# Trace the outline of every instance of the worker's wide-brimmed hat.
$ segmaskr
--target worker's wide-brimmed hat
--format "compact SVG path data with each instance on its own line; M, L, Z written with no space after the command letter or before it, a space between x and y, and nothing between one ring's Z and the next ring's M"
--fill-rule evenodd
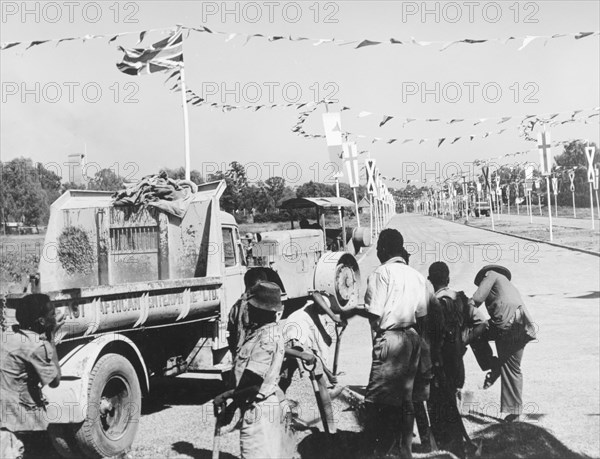
M265 282L263 281L258 283L250 289L247 296L247 300L249 304L259 309L278 312L283 310L283 306L281 300L281 290L278 285L272 282Z
M488 271L494 271L498 273L503 275L509 279L507 280L511 280L511 273L509 269L500 265L487 265L480 270L475 277L474 282L475 285L478 286Z

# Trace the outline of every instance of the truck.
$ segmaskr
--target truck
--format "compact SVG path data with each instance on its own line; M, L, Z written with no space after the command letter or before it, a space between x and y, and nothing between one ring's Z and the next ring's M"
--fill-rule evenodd
M326 251L323 230L307 229L265 232L253 252L253 258L260 262L250 266L234 216L220 210L219 200L226 187L224 180L199 185L187 200L187 210L180 216L173 215L167 208L154 206L115 206L111 192L68 190L52 204L39 272L31 276L29 292L46 294L66 320L55 338L62 374L60 384L57 388L44 387L50 438L55 448L64 457L112 457L127 451L134 441L140 418L142 398L151 391L155 377L177 376L186 373L223 376L231 368L231 358L227 348L226 331L228 311L244 291L243 275L250 269L264 269L269 278L280 285L286 312L304 302L316 291L327 294L337 312L358 305L360 271L353 253ZM7 297L8 308L18 308L23 294L14 294Z

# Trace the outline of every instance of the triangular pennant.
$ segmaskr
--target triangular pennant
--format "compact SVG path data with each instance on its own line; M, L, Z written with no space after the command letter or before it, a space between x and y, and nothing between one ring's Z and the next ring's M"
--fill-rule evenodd
M394 118L392 117L394 116L384 115L383 120L380 122L379 127L381 127L385 124L390 120Z
M381 42L373 41L366 39L365 39L359 43L356 47L355 49L357 49L363 47L371 46L381 44Z

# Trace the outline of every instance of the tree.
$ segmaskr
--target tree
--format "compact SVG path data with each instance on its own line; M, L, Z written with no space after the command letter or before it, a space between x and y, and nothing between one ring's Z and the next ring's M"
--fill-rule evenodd
M22 221L28 225L37 225L45 223L48 217L50 204L57 198L60 192L60 177L48 170L40 163L34 165L31 159L20 157L4 163L0 163L1 167L0 194L0 208L4 221Z
M567 205L571 204L570 180L568 174L569 170L573 170L575 174L574 180L575 188L575 198L577 206L590 206L588 186L588 161L586 156L585 149L588 144L581 140L575 140L565 145L563 153L555 157L556 162L556 166L554 170L555 175L559 177L559 181L562 185L558 197L559 204L563 205ZM597 164L600 160L600 152L595 142L588 145L596 148L592 164Z
M326 197L335 196L335 189L334 185L329 185L322 183L310 181L299 186L296 191L296 195L300 198L305 197Z
M93 190L106 191L117 191L123 188L124 184L123 178L115 173L112 169L102 169L95 174L95 176L89 181L89 189Z
M268 198L268 207L270 211L278 207L281 202L284 193L285 187L285 179L276 175L275 177L269 177L264 183L265 194Z
M170 169L166 167L163 167L160 172L166 172L169 177L170 178L178 180L185 180L185 168L181 167L173 169ZM194 169L190 171L190 180L198 185L204 183L204 179L199 171Z

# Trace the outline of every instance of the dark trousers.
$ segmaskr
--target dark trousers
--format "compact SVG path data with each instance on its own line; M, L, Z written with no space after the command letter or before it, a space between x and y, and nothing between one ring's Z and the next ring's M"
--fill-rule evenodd
M413 414L414 416L413 403L408 401L402 406L394 406L365 402L365 425L363 433L364 437L362 444L363 451L361 451L360 457L382 457L390 454L396 457L400 454L400 457L410 457L403 454L402 445L407 443L407 439L403 437L409 431L412 438ZM410 419L410 426L406 427L405 424L408 416Z
M523 378L521 370L521 363L525 345L530 339L526 333L523 325L515 323L511 329L504 331L497 330L493 327L487 330L481 338L470 345L481 369L486 370L499 371L501 379L501 412L520 415L522 411L522 400ZM492 339L496 344L498 356L494 357L489 343Z

